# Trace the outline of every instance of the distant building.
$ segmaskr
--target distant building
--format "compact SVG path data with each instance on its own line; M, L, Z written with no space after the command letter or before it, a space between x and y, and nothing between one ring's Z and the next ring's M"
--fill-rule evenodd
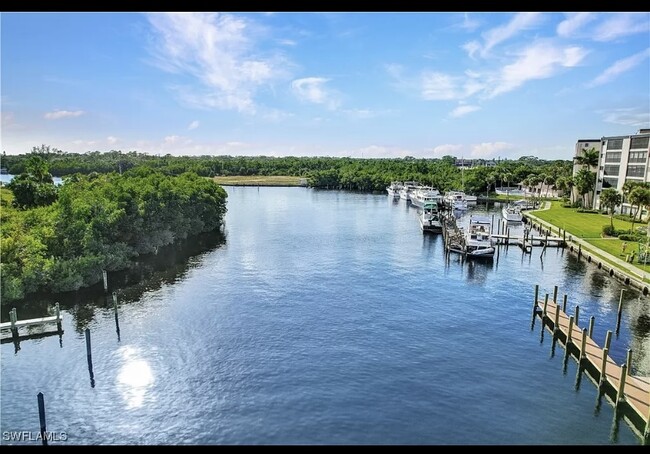
M498 164L495 160L475 159L454 158L454 165L460 168L483 167L494 167Z
M621 192L625 181L650 182L650 175L648 164L648 158L650 151L650 128L648 129L640 129L637 134L624 136L602 137L600 141L601 149L595 194L595 206L599 208L599 196L604 188L614 188ZM631 207L629 203L623 203L620 213L631 214Z

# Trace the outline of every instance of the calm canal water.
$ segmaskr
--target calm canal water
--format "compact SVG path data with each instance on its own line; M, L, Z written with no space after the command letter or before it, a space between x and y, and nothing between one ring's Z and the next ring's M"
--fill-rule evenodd
M134 286L119 289L119 339L111 302L93 292L63 301L64 335L1 345L1 431L39 431L36 393L44 392L49 432L66 432L70 444L638 444L639 439L584 376L576 390L577 366L572 359L563 367L564 350L558 346L552 357L550 333L541 338L539 320L531 331L531 314L534 284L539 283L542 295L557 286L569 296L569 306L580 305L581 320L596 316L595 340L602 345L607 329L614 329L621 284L562 250L548 249L541 260L539 247L525 257L517 247L504 248L492 263L462 262L456 255L445 261L440 235L421 235L415 209L385 196L294 188L230 188L224 238L209 241L203 251L189 258L175 254L166 267ZM619 337L613 337L611 355L622 364L628 347L635 350L634 373L649 374L650 304L631 288L624 294L625 306ZM85 327L92 331L94 388L91 384L86 360ZM43 315L45 308L38 300L25 309L32 316Z

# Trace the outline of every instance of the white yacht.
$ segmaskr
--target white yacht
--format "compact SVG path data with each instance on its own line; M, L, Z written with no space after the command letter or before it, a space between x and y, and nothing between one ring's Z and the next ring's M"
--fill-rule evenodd
M421 227L423 233L428 232L442 232L442 224L437 200L435 201L428 201L424 203L421 213L419 213L419 219Z
M402 188L400 189L399 194L400 198L409 201L411 198L412 194L417 187L419 183L412 181L405 181Z
M410 198L412 204L422 209L427 202L433 202L437 204L440 199L442 199L442 196L440 192L432 187L428 186L419 186L413 193Z
M507 204L502 209L502 216L506 221L511 222L521 222L523 218L520 206L513 204Z
M448 191L444 197L445 202L451 206L455 210L467 210L468 206L465 193L461 191Z
M396 198L400 197L399 193L403 186L402 182L397 181L393 181L386 189L389 196Z
M465 250L467 257L488 258L493 258L495 250L491 233L491 229L492 223L490 218L486 216L471 215L465 239Z

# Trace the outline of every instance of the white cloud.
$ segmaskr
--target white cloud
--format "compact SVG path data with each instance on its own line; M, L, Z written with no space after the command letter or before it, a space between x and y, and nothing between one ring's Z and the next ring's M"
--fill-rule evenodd
M76 111L56 110L51 112L47 112L44 116L45 119L51 120L55 120L70 117L77 117L82 115L86 112L80 110Z
M297 42L293 40L289 39L279 39L277 42L282 45L285 46L290 46L292 47L297 45Z
M433 150L433 157L441 157L449 155L452 156L458 156L458 154L462 154L461 152L464 148L464 146L459 144L443 144L436 146Z
M622 108L606 111L602 111L603 115L603 121L610 123L638 127L650 127L650 109L646 107L645 109L635 108Z
M108 136L106 139L107 143L112 145L113 144L117 143L120 140L116 137L112 136Z
M514 90L530 80L548 78L553 76L563 68L577 66L589 52L578 46L560 47L547 42L538 42L529 46L522 51L516 61L508 65L504 66L494 82L494 86L487 96L492 97Z
M443 73L433 72L423 73L421 79L422 89L421 93L423 98L426 100L448 100L455 99L459 96L456 90L456 83L452 77Z
M483 45L475 41L466 43L463 47L472 58L476 52L480 50L480 55L485 58L489 54L490 50L499 44L515 36L524 30L534 27L540 21L542 17L539 13L527 12L523 13L518 13L506 24L502 26L496 27L485 32L482 35L484 41Z
M618 60L614 63L597 77L587 84L587 87L593 87L607 83L614 79L619 75L632 69L637 66L650 56L650 47L643 51L626 58Z
M455 118L457 118L473 112L477 111L481 109L481 107L476 105L461 105L453 109L450 113L450 117Z
M470 32L475 30L480 24L477 20L470 18L469 14L464 12L463 17L463 21L460 25L460 27Z
M172 73L188 74L196 78L204 88L196 92L187 87L179 90L184 102L191 105L253 113L256 108L254 99L257 89L284 73L284 68L279 57L262 57L254 49L255 27L249 20L229 14L208 13L210 14L187 13L157 14L147 15L155 36L152 54L158 67Z
M20 127L16 122L14 113L9 111L4 111L6 112L1 112L1 127L6 130L7 129L19 129Z
M340 104L337 94L333 91L326 88L325 84L330 80L322 77L306 77L308 78L295 79L291 84L292 89L295 96L302 101L325 105L332 110L336 109Z
M189 130L193 130L199 127L200 123L198 120L194 120L188 125L187 129Z
M493 158L499 156L499 153L502 152L513 149L515 145L505 142L485 142L478 144L472 145L470 153L470 158L484 159L488 159Z
M474 59L476 53L481 50L481 46L479 42L477 41L471 41L466 43L461 47L468 53L468 54L470 58Z
M558 25L556 30L558 35L562 37L571 37L575 35L583 26L592 21L597 17L594 13L586 13L582 12L580 13L574 13L566 14L566 19L559 24Z
M609 15L608 19L603 22L590 33L594 40L604 42L614 40L621 37L633 34L650 32L650 21L648 18L648 13L631 13L621 14L616 13Z

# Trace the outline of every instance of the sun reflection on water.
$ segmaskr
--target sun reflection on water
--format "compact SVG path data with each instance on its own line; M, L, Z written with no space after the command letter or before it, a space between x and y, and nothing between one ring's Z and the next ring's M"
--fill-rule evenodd
M126 403L127 409L137 408L142 406L148 391L154 382L154 377L151 368L146 360L142 359L137 349L130 346L126 346L121 349L120 354L123 362L117 377L117 387Z

